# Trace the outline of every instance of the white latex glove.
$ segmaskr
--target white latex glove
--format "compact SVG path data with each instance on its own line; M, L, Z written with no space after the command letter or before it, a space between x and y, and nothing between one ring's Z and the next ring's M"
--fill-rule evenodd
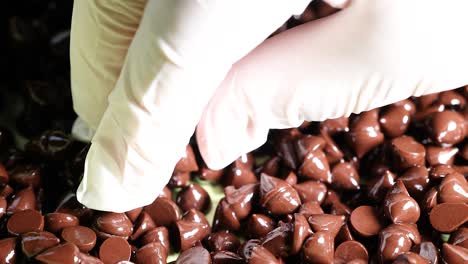
M259 44L294 14L300 14L308 4L310 0L255 0L224 1L214 0L199 1L185 0L75 0L74 5L71 38L71 67L74 107L80 118L75 125L74 134L83 139L92 135L96 131L86 160L84 176L77 192L78 201L89 207L98 210L122 212L151 203L167 183L178 160L182 155L207 103L233 64Z
M151 203L168 180L198 121L197 139L203 156L209 167L220 169L242 154L259 146L265 141L268 129L297 126L304 120L321 120L350 114L394 102L412 95L419 95L457 87L468 83L468 77L462 64L467 61L466 13L468 2L461 0L442 2L433 0L354 0L348 8L330 17L295 28L270 39L245 56L290 16L303 10L309 1L240 1L203 1L149 0L146 9L144 1L75 1L71 43L72 83L75 109L84 122L97 131L87 159L84 178L78 190L78 199L90 208L120 212ZM110 92L109 105L105 101ZM203 108L208 104L202 117Z

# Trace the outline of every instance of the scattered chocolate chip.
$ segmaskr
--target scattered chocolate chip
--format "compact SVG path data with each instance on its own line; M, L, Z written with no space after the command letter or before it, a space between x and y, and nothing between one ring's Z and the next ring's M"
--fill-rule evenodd
M93 249L96 244L97 237L95 232L91 229L87 227L83 226L70 226L64 228L61 233L61 237L62 237L64 241L69 242L74 244L83 252L87 252Z
M452 145L456 144L460 142L465 138L467 134L466 129L466 120L462 115L457 112L453 111L443 111L434 113L427 121L428 125L427 126L434 142L435 142L441 145Z
M51 248L40 254L35 257L36 260L42 263L69 263L73 264L74 263L78 264L81 263L81 259L79 258L80 254L79 250L74 244L70 243L65 243Z
M166 263L167 256L167 252L164 246L162 245L158 242L152 242L150 243L145 245L136 251L135 260L136 263L147 264L162 264Z
M45 231L38 232L31 232L23 234L21 238L21 244L22 252L29 258L30 258L47 249L56 246L60 243L60 239L53 234Z
M240 245L240 242L236 235L228 231L219 231L209 235L206 239L206 248L210 250L210 252L222 251L226 251L237 252L238 249Z
M332 263L334 256L334 245L333 236L329 232L325 231L320 231L313 234L304 242L303 249L303 253L305 261L309 263Z
M114 236L116 237L111 237L106 239L101 245L99 249L99 258L105 263L117 263L120 261L126 261L130 260L131 254L131 248L129 244L125 238Z
M379 216L377 209L371 206L360 206L352 211L350 218L351 225L356 232L360 235L366 237L377 235L384 227L382 222L380 221Z
M296 190L287 183L281 179L266 175L267 174L262 174L261 177L260 185L261 205L274 214L281 215L290 213L294 211L299 207L301 202L299 195Z
M15 238L5 238L0 240L0 261L3 263L12 263L10 264L16 263L17 252L15 251L17 239Z
M274 229L275 225L275 223L273 219L266 215L260 214L252 214L247 221L247 227L249 231L248 233L250 237L255 238L259 238L263 237L269 232Z
M170 251L170 247L169 232L167 228L163 226L159 227L157 227L151 230L150 230L143 235L141 239L141 243L144 245L148 244L152 242L158 242L165 247L167 253L168 255Z
M181 213L179 207L171 200L167 198L157 198L153 203L149 205L144 207L144 211L148 213L151 217L157 226L168 226L181 218Z
M442 246L442 256L446 263L466 263L468 260L468 249L459 246L453 245L447 244L449 243L444 243Z
M126 215L125 213L120 213L102 212L95 220L95 225L98 230L107 234L113 235L117 236L128 237L133 234L133 225Z
M45 216L45 229L53 233L57 233L61 231L62 229L66 227L75 226L79 225L79 221L77 217L73 215L65 213L50 213Z
M7 226L8 233L12 235L20 235L29 232L42 231L44 226L44 218L39 212L34 210L28 209L29 210L20 211L15 213L8 219Z
M336 259L338 259L344 263L349 263L350 261L357 260L362 260L366 263L367 263L369 258L367 250L362 244L357 241L348 241L341 243L336 249L334 255Z
M451 233L459 227L468 221L468 204L464 203L443 203L438 205L433 208L430 214L430 222L433 228L443 233Z
M176 264L211 264L211 257L208 251L202 247L192 247L181 253L177 259L175 263Z

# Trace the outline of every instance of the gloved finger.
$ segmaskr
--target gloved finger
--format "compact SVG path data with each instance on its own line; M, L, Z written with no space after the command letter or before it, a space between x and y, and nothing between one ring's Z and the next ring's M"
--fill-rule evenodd
M147 0L123 1L101 0L87 0L85 1L74 1L71 31L70 56L71 68L71 81L74 109L81 119L74 127L74 134L78 134L78 138L83 138L89 136L84 132L96 129L108 105L107 98L114 87L122 67L129 46L137 29ZM89 129L81 129L87 124Z
M101 210L121 212L151 203L167 183L177 161L181 157L207 103L215 90L223 80L233 63L239 59L261 42L295 12L299 11L298 3L302 3L302 11L309 1L296 1L294 5L287 1L198 1L173 0L169 1L150 0L147 4L140 26L128 51L127 58L115 88L109 98L109 105L94 136L86 161L84 176L77 193L78 200L90 208ZM266 13L265 6L270 8Z
M208 105L198 126L197 137L200 151L207 165L213 169L220 169L241 155L264 144L269 128L283 128L299 126L305 120L320 120L345 116L389 104L413 95L417 96L463 86L468 83L465 65L468 58L468 35L463 33L468 24L468 18L462 14L468 7L467 1L451 1L451 5L444 5L444 10L440 11L440 1L365 1L352 1L349 7L332 16L305 24L271 38L258 47L234 66Z

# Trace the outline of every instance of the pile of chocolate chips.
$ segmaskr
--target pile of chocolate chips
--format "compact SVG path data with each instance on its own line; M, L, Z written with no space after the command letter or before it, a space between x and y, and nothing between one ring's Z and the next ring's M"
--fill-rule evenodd
M92 210L78 203L74 194L83 172L83 164L89 146L71 139L68 134L74 118L69 91L68 32L72 1L58 0L18 0L0 14L0 33L9 43L0 42L1 50L7 59L0 62L0 68L9 77L0 81L0 86L9 88L9 92L18 92L24 107L16 121L16 131L30 139L23 150L16 149L10 129L0 128L0 263L142 263L167 263L168 254L180 253L175 263L279 263L468 263L468 147L467 143L468 127L468 87L406 100L360 114L318 122L307 122L298 128L271 131L267 144L241 157L224 170L209 170L201 159L195 141L186 147L186 155L178 163L166 188L152 204L124 213L103 212ZM275 33L338 12L321 1L314 1L301 16L293 17ZM224 186L224 197L219 201L202 186ZM31 8L26 10L21 6L27 3ZM207 217L214 210L213 220Z

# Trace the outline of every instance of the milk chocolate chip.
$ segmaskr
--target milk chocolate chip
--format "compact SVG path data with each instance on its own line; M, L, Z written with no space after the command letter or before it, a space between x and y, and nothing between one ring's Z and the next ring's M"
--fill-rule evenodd
M208 249L212 252L221 251L226 251L237 252L238 249L240 245L240 242L236 235L235 235L228 231L219 231L209 235L206 239L206 248Z
M430 214L430 222L433 227L440 232L445 233L451 233L459 227L468 221L468 204L464 203L443 203L438 205L433 208Z
M96 244L97 238L95 232L91 229L87 227L83 226L71 226L63 229L61 234L62 238L66 241L74 244L83 252L87 252L93 249Z
M5 238L0 240L0 261L1 263L10 264L16 263L16 254L15 250L17 238Z
M446 263L456 263L454 264L462 263L466 263L468 260L468 249L459 246L453 245L447 244L449 243L444 243L442 246L442 256Z
M360 235L366 237L377 235L384 227L382 222L380 221L379 216L377 209L371 206L360 206L352 211L350 218L351 225L356 232Z
M345 216L341 215L321 214L317 215L313 215L309 216L308 221L311 227L314 232L324 231L328 231L333 238L336 237L336 236L343 225L345 220Z
M55 246L60 243L60 239L51 233L44 231L38 232L30 232L22 235L21 243L21 247L23 252L26 256L30 258L47 249Z
M180 159L176 165L174 170L178 172L189 172L196 171L198 170L198 166L196 162L194 153L192 148L191 145L186 145L186 150L184 154Z
M210 255L208 251L202 247L198 247L193 247L188 249L180 254L175 263L176 264L212 264Z
M358 173L355 167L352 163L347 162L343 162L335 165L332 170L332 184L335 188L339 189L354 190L359 190L360 188L359 184L360 178Z
M468 203L468 183L465 177L458 173L453 173L446 176L441 182L439 186L438 199L440 203L450 202L461 203Z
M335 253L335 258L344 263L349 263L350 261L357 260L362 260L366 263L368 262L368 258L369 258L367 250L362 244L357 241L347 241L342 243L336 248Z
M147 244L136 251L135 257L135 261L136 263L147 264L166 264L167 254L165 247L158 242L153 242L148 244Z
M304 260L310 263L332 263L334 256L334 243L333 236L329 232L325 231L320 231L313 234L304 242L303 249Z
M307 219L304 215L295 213L294 216L293 234L292 239L291 254L297 254L300 250L304 241L312 232L310 229L309 224L307 221Z
M411 113L406 109L404 105L391 105L380 117L379 122L381 127L383 131L388 137L392 138L400 136L404 134L408 128L411 118Z
M316 202L320 204L324 201L325 197L326 197L327 189L326 185L320 182L316 181L307 181L300 183L293 186L296 190L299 195L300 198L303 203L312 202L310 201Z
M80 254L79 250L74 244L70 243L65 243L51 248L40 254L35 257L36 260L42 263L52 264L59 263L68 263L72 264L76 263L77 264L81 263L81 259L79 258Z
M55 233L60 232L63 228L71 226L75 226L79 225L79 221L77 217L73 215L65 213L50 213L45 216L45 229L51 232Z
M37 211L28 209L28 210L21 211L17 212L11 216L7 223L7 228L8 232L12 235L20 235L29 232L42 231L44 226L44 219L42 215Z
M305 156L302 164L299 170L299 175L307 179L322 181L327 183L331 183L331 174L329 165L324 152L319 149L317 150L308 152Z
M122 237L114 236L116 237L111 237L106 239L101 245L99 249L99 258L106 264L117 263L120 261L129 261L131 256L131 248L127 241Z
M383 205L384 207L385 215L394 223L416 223L420 216L420 209L418 204L409 194L403 182L399 180L392 188L388 193L385 200Z
M142 212L139 217L135 223L134 227L134 231L132 235L130 237L131 240L135 240L148 231L155 228L157 226L147 212Z
M468 228L464 227L460 227L458 230L451 234L449 242L454 245L460 246L465 248L468 249Z
M275 225L275 224L274 220L267 216L262 214L252 214L249 218L247 222L247 227L249 231L248 234L253 238L260 238L264 236L269 232L274 229Z
M130 220L125 213L120 213L102 212L95 220L95 225L98 230L105 233L112 235L126 237L130 236L133 232L133 225Z
M391 145L393 150L394 158L395 165L399 167L402 171L413 166L425 166L425 155L426 155L424 146L416 141L415 139L409 136L402 136L397 138L396 138L391 141Z
M457 112L453 111L441 111L433 114L428 120L428 128L433 140L437 143L441 145L452 145L456 144L460 142L465 138L467 134L466 129L466 120L462 115Z
M378 118L378 110L374 109L354 116L351 120L350 125L350 131L347 135L348 137L348 141L354 150L358 158L362 158L368 151L384 142L384 136L380 129Z
M145 233L141 239L141 243L144 245L148 244L152 242L158 242L162 244L165 248L168 255L170 251L170 246L169 233L167 228L163 226L161 227L157 227Z
M10 203L7 209L7 214L10 215L23 210L34 209L36 209L36 197L33 188L30 186L23 189L21 190L16 193L13 199Z
M209 194L201 186L192 184L187 187L183 188L178 194L176 200L177 205L178 204L179 208L183 210L183 211L187 211L191 209L195 209L206 213L210 206L211 202Z
M171 200L167 198L157 198L153 203L149 205L144 207L144 211L146 211L151 217L157 226L168 226L181 218L181 213L179 207Z
M287 214L292 212L296 210L300 205L300 198L296 190L283 180L264 174L262 174L260 184L261 205L268 210L274 214L279 215Z

